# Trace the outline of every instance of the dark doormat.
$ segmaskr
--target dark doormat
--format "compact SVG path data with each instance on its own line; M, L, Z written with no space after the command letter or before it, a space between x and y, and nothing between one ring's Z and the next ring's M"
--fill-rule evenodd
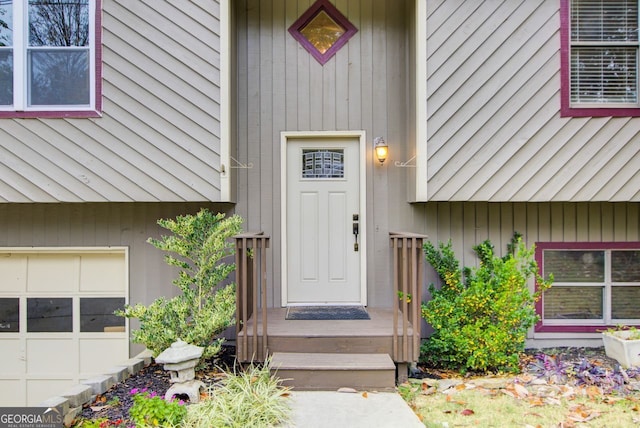
M288 306L286 318L288 320L369 320L370 318L365 308L361 306Z

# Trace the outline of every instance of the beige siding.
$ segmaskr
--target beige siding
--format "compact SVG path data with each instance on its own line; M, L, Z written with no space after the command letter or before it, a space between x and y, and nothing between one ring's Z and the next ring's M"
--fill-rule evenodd
M429 201L537 201L640 201L640 118L560 118L560 25L559 0L518 1L485 1L442 0L428 2L427 23L428 160L427 165Z
M401 205L408 212L405 170L389 166L396 160L406 160L405 149L410 127L408 30L412 25L413 1L383 0L339 0L332 2L358 28L358 33L330 60L323 67L286 31L314 1L308 0L236 0L233 4L236 21L235 42L237 46L236 70L237 84L237 159L244 164L253 163L252 169L238 169L238 201L237 212L246 218L248 230L263 231L272 237L271 256L269 267L269 305L280 306L280 187L281 175L279 134L283 131L327 131L365 130L367 145L367 173L368 253L369 302L373 305L390 305L388 244L389 218L392 224L402 224L403 217L392 212ZM382 135L391 147L390 158L383 168L372 157L372 140Z
M219 2L207 0L185 1L154 1L102 0L103 48L103 116L95 119L0 119L0 202L55 202L220 201L220 35Z

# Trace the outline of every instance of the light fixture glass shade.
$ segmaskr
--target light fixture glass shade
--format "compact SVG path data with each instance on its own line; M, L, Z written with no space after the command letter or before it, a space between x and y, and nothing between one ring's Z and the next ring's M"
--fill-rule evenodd
M381 164L385 161L388 155L388 146L382 137L376 137L374 141L374 148L376 156L378 160Z

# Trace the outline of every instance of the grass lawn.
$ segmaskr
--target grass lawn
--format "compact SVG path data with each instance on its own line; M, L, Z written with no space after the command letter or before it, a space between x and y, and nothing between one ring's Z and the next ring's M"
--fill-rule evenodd
M561 428L578 427L627 427L640 426L640 393L624 395L606 394L598 386L573 386L542 383L533 385L514 379L505 379L502 387L487 388L475 385L473 380L466 380L443 391L431 382L414 380L399 387L400 392L427 427L522 427L529 428L548 427Z

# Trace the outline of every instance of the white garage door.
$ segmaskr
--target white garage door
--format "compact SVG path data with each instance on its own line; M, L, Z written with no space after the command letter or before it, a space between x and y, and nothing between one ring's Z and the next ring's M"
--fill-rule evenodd
M127 249L123 248L66 250L43 248L36 249L4 248L0 250L0 356L0 406L33 406L52 396L59 395L82 380L98 375L104 370L128 358L128 335L125 320L112 314L114 310L122 307L127 302L128 288Z

